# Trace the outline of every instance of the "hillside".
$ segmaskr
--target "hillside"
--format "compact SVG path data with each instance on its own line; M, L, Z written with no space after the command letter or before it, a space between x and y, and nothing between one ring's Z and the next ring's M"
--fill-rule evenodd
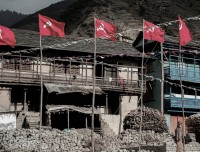
M20 13L14 12L13 12L6 10L7 11L1 10L0 13L0 25L6 26L8 27L20 21L26 17L28 16Z
M38 23L37 14L40 13L47 16L57 19L59 21L64 21L66 24L66 35L73 37L92 37L94 29L93 17L94 17L110 22L114 23L117 27L119 32L125 31L129 29L136 29L141 28L142 24L142 20L144 19L157 24L169 21L176 20L179 13L182 18L186 18L199 15L200 13L200 2L197 0L189 0L191 1L183 0L163 0L153 0L155 1L147 0L78 0L69 7L68 0L65 0L42 10L28 17L14 26L13 27L25 29L38 31ZM191 20L186 23L190 29L194 39L200 40L200 30L198 29L200 20L195 21ZM173 25L167 27L163 26L162 28L166 30L167 34L174 36L176 36L178 31L178 24L174 23ZM134 30L124 33L127 36L134 38L138 32Z

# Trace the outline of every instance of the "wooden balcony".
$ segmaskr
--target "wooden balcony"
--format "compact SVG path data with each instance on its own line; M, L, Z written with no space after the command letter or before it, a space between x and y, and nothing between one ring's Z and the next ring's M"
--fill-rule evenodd
M112 78L112 80L108 77L96 77L96 86L100 87L102 90L111 91L115 91L123 93L125 93L140 94L141 90L141 81L139 80L135 80L129 81L131 80ZM32 71L22 71L22 72L10 70L2 70L1 68L0 73L0 83L3 84L8 84L15 85L19 84L26 85L30 85L39 86L41 77L40 78L40 73ZM73 76L68 75L70 74L52 74L44 73L42 74L43 78L43 83L50 83L67 84L74 85L72 84L79 85L83 85L92 86L93 84L93 77L77 76L79 75ZM144 88L143 92L144 90L145 92L145 87ZM145 82L144 85L145 86Z
M82 61L75 61L68 59L56 59L54 58L50 60L48 59L42 62L42 71L43 83L50 83L74 85L80 85L93 86L93 62L89 62L88 60ZM138 72L141 69L137 66L123 65L113 64L109 64L102 62L96 64L97 69L96 72L96 86L100 87L103 91L113 91L118 92L124 94L130 93L131 94L141 94L141 81L139 80L139 76ZM40 70L40 59L36 57L23 56L15 55L2 55L0 66L0 84L19 85L39 86L41 77ZM146 89L145 80L143 84L143 93Z

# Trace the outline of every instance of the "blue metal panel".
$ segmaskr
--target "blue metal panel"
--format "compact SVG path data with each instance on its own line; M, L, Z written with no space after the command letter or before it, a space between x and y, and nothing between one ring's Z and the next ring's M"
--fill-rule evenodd
M180 65L181 71L181 76L183 81L198 82L200 82L200 65L196 64L197 59L189 58L182 58L183 62L179 64L178 60L176 59L172 59L171 57L172 57L176 58L172 54L169 59L169 66L167 67L165 67L165 74L169 76L170 78L174 80L179 80L180 78L179 67ZM184 63L184 59L185 61L186 59L187 63ZM200 61L199 59L198 61Z
M200 109L200 99L194 99L188 98L184 98L184 108L193 109ZM182 108L182 102L180 97L177 97L171 96L167 98L165 98L169 103L170 101L170 107L167 108Z

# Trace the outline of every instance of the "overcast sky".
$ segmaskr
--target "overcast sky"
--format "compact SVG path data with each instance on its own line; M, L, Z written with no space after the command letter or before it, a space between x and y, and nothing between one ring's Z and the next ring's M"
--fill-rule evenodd
M0 0L0 10L9 10L19 12L25 14L31 14L35 12L52 4L63 0Z

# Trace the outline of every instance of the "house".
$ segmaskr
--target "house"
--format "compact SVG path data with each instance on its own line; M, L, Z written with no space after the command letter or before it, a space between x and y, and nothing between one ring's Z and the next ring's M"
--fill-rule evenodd
M64 128L91 128L91 110L92 100L93 78L93 62L94 40L90 38L82 39L47 37L42 37L43 58L42 63L42 71L44 92L43 99L43 125L45 125L63 130ZM96 89L95 107L95 127L97 130L103 126L107 126L107 128L111 128L114 133L118 133L122 128L122 121L126 114L138 106L138 97L141 93L141 81L139 76L141 61L141 53L134 49L130 43L120 42L112 43L114 42L102 39L97 39L97 46L96 82L95 91ZM13 29L16 36L17 44L15 48L4 46L0 46L1 50L0 75L0 105L16 112L18 126L24 126L28 127L37 126L39 121L40 89L40 58L39 33L31 31L17 29ZM37 120L34 125L33 117ZM143 92L146 90L144 86Z
M199 58L200 44L196 42L192 42L185 46L181 48L181 58L179 61L179 45L177 37L166 36L163 45L163 50L164 54L163 58L164 62L164 96L163 103L164 107L164 112L166 120L171 132L175 132L174 131L177 125L177 121L182 121L182 102L181 98L180 77L180 72L184 91L184 112L186 117L200 111L200 92L196 90L198 90L200 86L199 82L200 80L200 60ZM146 93L144 97L145 98L144 105L150 107L161 110L161 81L162 77L161 70L162 72L161 63L161 56L160 54L161 46L158 42L145 40L144 50L146 54L152 54L155 60L146 65L147 73L147 77L151 76L152 77L157 79L150 79L147 83L147 89ZM140 33L134 42L133 45L135 48L141 51L142 49L142 33Z

